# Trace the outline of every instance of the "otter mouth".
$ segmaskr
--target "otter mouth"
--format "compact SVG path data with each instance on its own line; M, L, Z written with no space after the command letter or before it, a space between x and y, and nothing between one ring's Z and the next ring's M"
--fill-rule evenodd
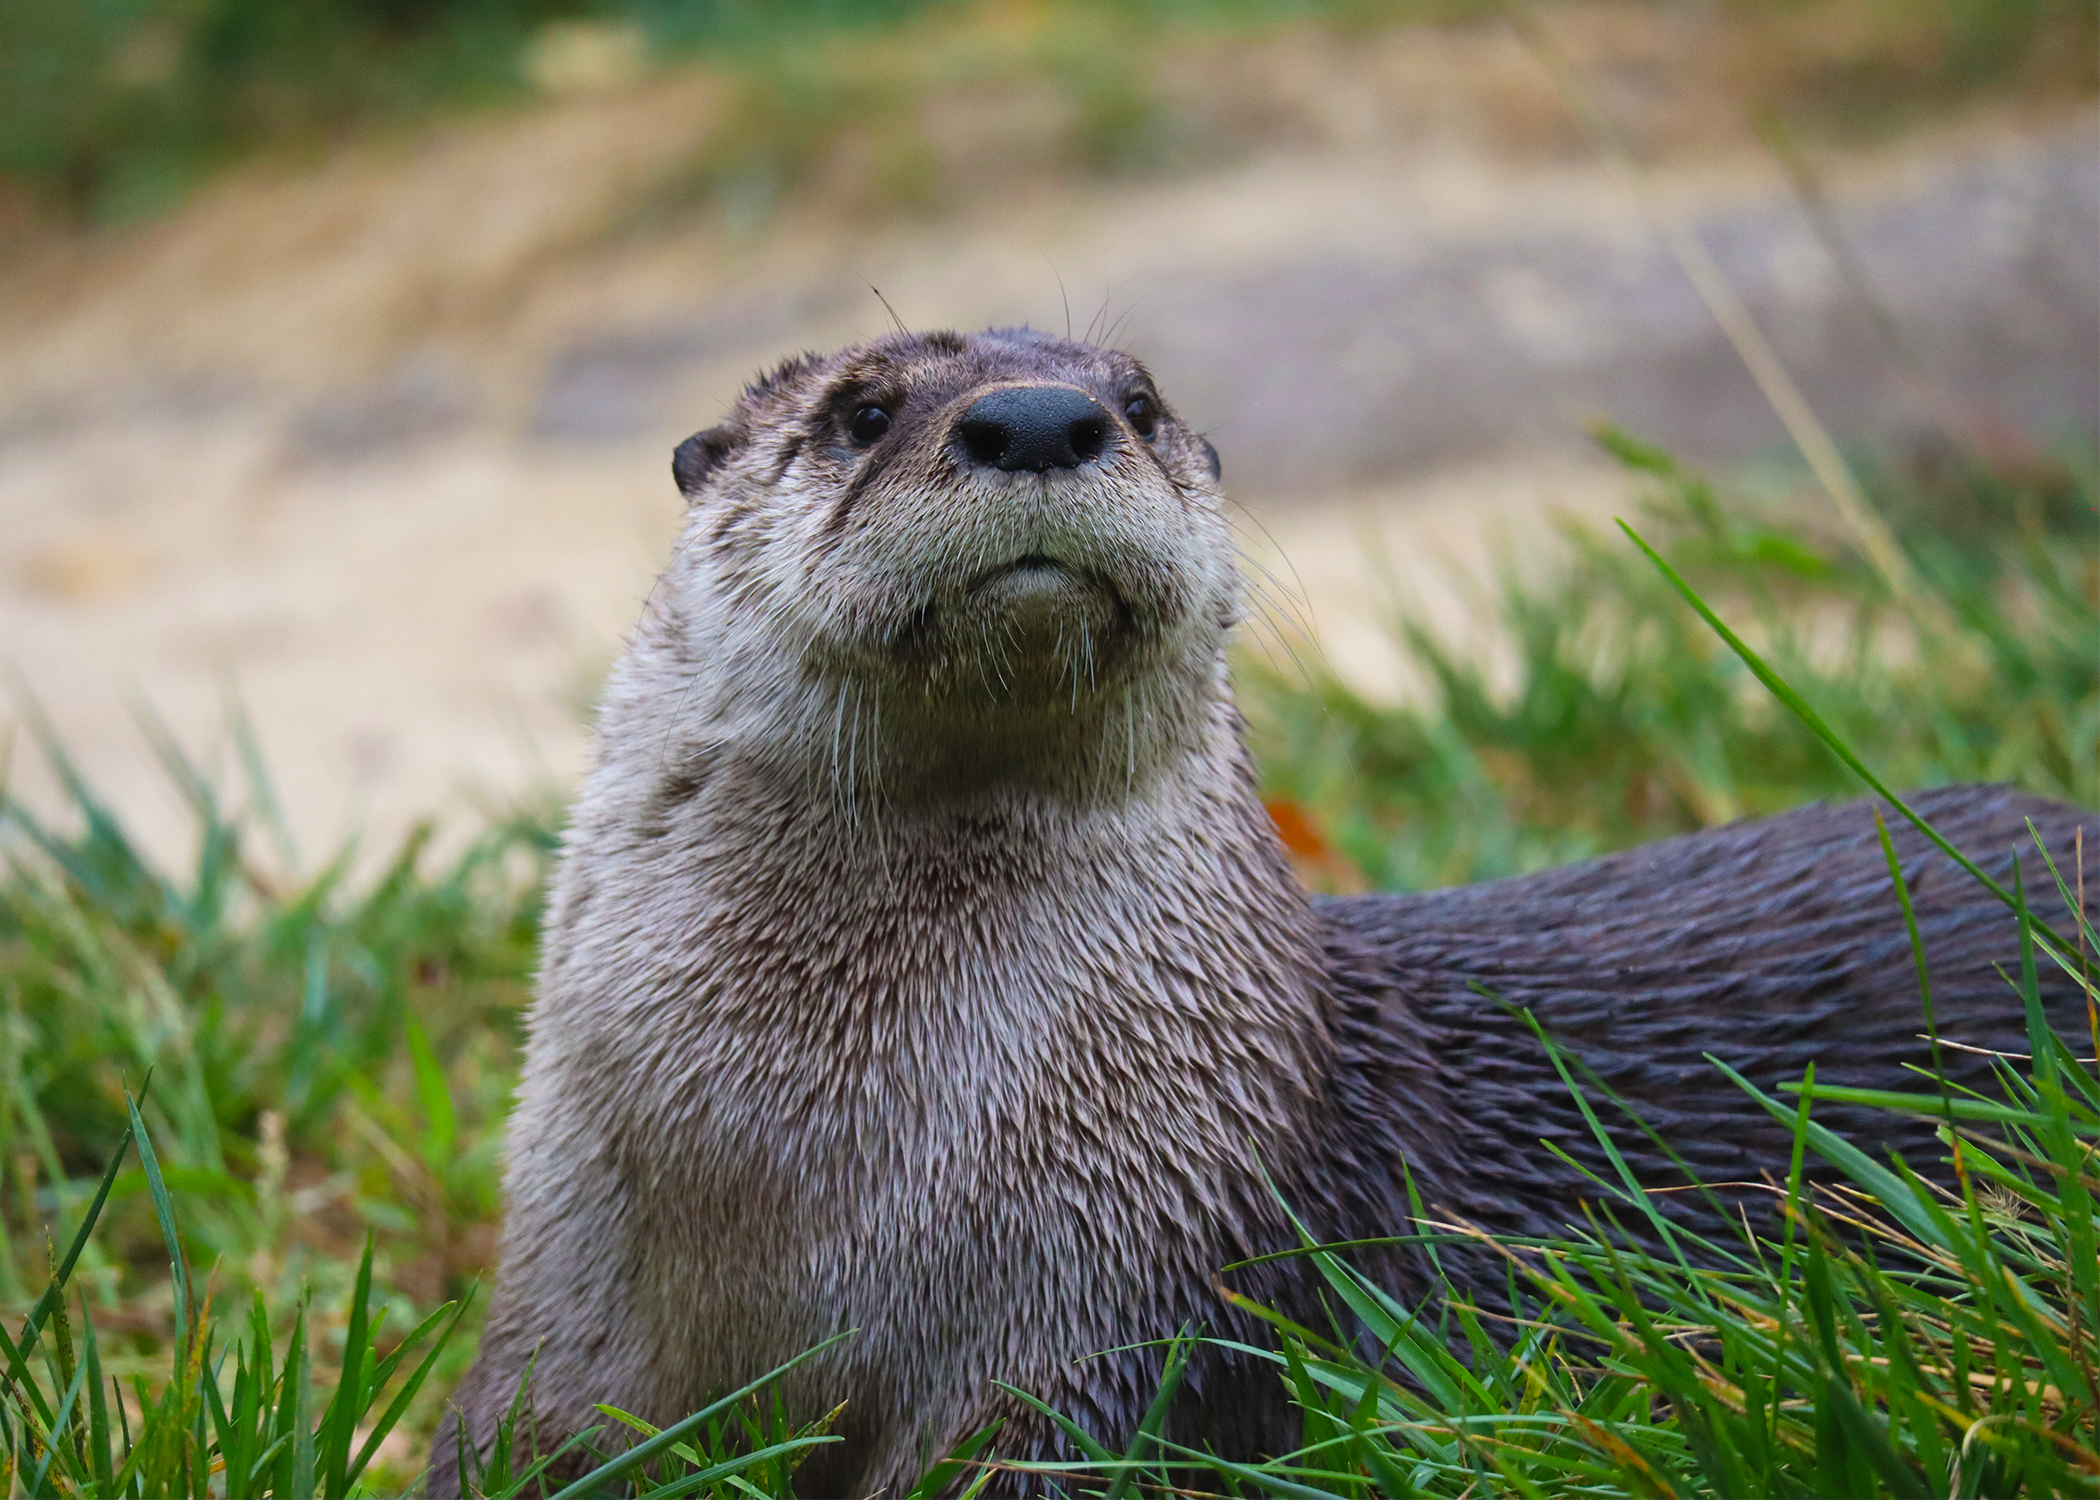
M1114 628L1129 621L1127 602L1109 578L1097 570L1072 565L1046 554L1031 552L986 570L965 584L963 594L969 608L1002 618L1009 627L1026 628L1032 621L1050 625L1086 620L1098 628Z
M1042 591L1060 591L1074 587L1098 588L1113 595L1113 590L1105 580L1090 571L1074 569L1057 559L1041 553L1030 553L989 569L969 581L965 591L969 596L978 597L996 591L1027 593Z
M1026 695L1037 677L1064 690L1075 679L1092 682L1124 657L1138 635L1133 613L1120 591L1106 574L1040 553L1028 553L986 569L967 580L949 602L928 601L887 644L893 659L925 665L948 661L961 682L997 681L1005 691Z

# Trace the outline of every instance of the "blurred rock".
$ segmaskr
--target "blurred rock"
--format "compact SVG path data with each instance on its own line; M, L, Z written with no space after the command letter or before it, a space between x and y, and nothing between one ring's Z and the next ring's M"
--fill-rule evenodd
M1580 444L1586 425L1607 418L1702 465L1722 466L1785 444L1785 433L1698 296L1654 233L1637 224L1610 231L1565 231L1431 243L1386 258L1320 252L1223 277L1157 278L1140 342L1185 409L1203 414L1240 487L1266 495L1312 495L1526 449ZM2008 426L2043 435L2100 428L2100 151L2084 126L2067 135L1934 175L1904 191L1839 205L1843 229L1918 358L1976 430ZM1932 417L1906 388L1905 371L1795 202L1778 200L1707 219L1696 229L1828 427L1855 443L1896 445Z
M1313 226L1221 265L1167 243L1114 296L1127 311L1116 336L1151 364L1185 416L1212 431L1238 494L1266 499L1314 497L1527 451L1581 449L1589 425L1608 419L1705 466L1725 466L1785 445L1786 433L1651 223L1626 215L1566 214L1532 228L1409 225L1395 212L1396 232L1382 247L1336 241ZM2089 123L1835 198L1835 219L1903 337L1892 349L1858 288L1848 284L1800 203L1780 193L1723 205L1695 219L1696 230L1827 425L1850 442L1898 449L1942 414L1917 398L1921 382L1949 395L1967 438L2012 429L2044 436L2100 431L2100 155ZM536 402L533 431L544 438L609 442L712 416L689 408L688 376L837 341L831 330L859 287L829 274L770 296L742 290L694 310L670 308L646 325L592 331L555 352ZM963 322L981 301L998 322L997 302L959 289L942 294L933 318Z
M647 434L682 420L680 377L693 370L746 354L757 363L793 352L814 322L837 313L842 299L832 288L810 287L783 295L743 292L697 315L675 313L651 327L590 333L554 354L534 406L530 430L538 437L583 442L619 441Z
M464 376L434 356L426 354L405 358L386 378L371 385L333 392L312 402L292 417L288 433L289 446L299 458L316 463L351 461L390 452L431 439L463 426L472 417L476 403L473 390Z

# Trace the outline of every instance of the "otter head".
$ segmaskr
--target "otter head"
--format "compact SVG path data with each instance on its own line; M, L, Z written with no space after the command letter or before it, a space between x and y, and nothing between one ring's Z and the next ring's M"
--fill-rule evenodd
M679 656L696 670L712 732L785 762L815 756L834 785L864 786L892 802L1018 783L1092 788L1133 781L1194 736L1212 732L1225 694L1224 647L1241 608L1234 552L1223 515L1215 450L1177 418L1142 365L1125 355L1023 329L892 335L830 356L793 359L743 392L728 421L680 445L672 469L692 508L686 538L665 581Z

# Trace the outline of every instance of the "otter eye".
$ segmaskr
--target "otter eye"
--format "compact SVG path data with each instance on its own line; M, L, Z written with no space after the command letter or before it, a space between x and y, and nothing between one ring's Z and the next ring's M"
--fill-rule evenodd
M892 420L890 413L882 407L870 404L861 406L854 412L849 425L850 436L856 444L863 446L871 445L882 437L891 428Z
M1149 396L1139 394L1126 401L1122 412L1132 428L1141 438L1149 440L1154 436L1157 424L1157 408Z

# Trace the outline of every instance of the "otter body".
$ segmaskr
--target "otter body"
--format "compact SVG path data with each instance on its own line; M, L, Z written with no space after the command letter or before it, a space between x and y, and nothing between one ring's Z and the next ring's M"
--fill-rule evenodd
M600 1401L663 1424L848 1328L856 1334L785 1382L804 1418L847 1404L798 1477L809 1495L902 1495L928 1460L998 1418L1003 1457L1057 1457L1056 1432L991 1384L1023 1387L1114 1442L1150 1402L1159 1354L1123 1348L1194 1324L1258 1340L1216 1296L1217 1268L1296 1241L1269 1183L1321 1237L1371 1237L1407 1228L1406 1172L1428 1203L1495 1229L1540 1232L1569 1221L1590 1186L1537 1147L1541 1134L1588 1162L1597 1152L1542 1049L1477 983L1537 1015L1704 1171L1732 1180L1784 1163L1784 1136L1702 1060L1712 1050L1769 1088L1817 1059L1820 1076L1900 1088L1921 1027L1901 921L1865 807L1819 808L1468 891L1311 904L1293 880L1257 795L1224 660L1241 601L1212 454L1127 357L1027 332L899 337L781 367L673 462L692 517L600 710L600 760L576 807L555 891L511 1141L499 1282L479 1361L456 1398L472 1444L485 1445L529 1365L540 1444L599 1422ZM2020 1012L1989 965L2013 955L2010 923L1965 877L1900 834L1948 1034L2017 1048ZM1190 1367L1174 1436L1249 1455L1294 1442L1294 1417L1270 1368L1208 1349ZM2005 857L2032 816L2061 847L2077 813L1993 789L1953 789L1924 802L1972 854ZM1236 1280L1248 1294L1314 1312L1303 1268L1285 1262ZM450 1432L438 1440L432 1493L460 1492ZM1428 1290L1421 1266L1382 1265L1404 1294ZM1666 1165L1634 1135L1634 1165L1662 1181Z

